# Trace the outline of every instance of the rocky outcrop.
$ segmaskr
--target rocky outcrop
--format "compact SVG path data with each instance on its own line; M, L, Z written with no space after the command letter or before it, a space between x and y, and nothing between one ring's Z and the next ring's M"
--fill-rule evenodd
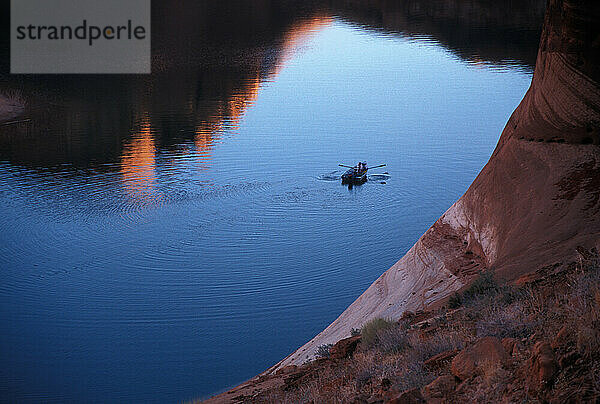
M330 350L330 358L333 360L344 359L352 356L356 350L361 340L361 336L357 335L349 338L343 339L337 342Z
M498 367L506 364L509 358L503 346L497 338L493 337L485 337L478 340L476 343L460 352L453 360L451 366L452 374L461 380L465 380L478 374L483 374L489 367Z
M449 350L436 355L424 361L424 365L429 369L434 370L442 369L446 365L451 362L454 357L461 351L457 350Z
M517 339L513 338L503 338L501 342L505 350L508 354L509 355L514 356L518 354L519 353L521 344L520 343Z
M456 388L457 382L454 376L450 375L442 375L437 378L429 384L423 387L423 396L428 402L435 399L447 399Z
M386 404L421 404L426 402L419 389L414 388L414 389L404 391L397 396L393 398L386 402Z
M600 52L600 3L590 0L581 1L549 0L532 84L524 98L509 120L489 161L467 191L417 242L401 259L378 279L326 329L278 365L299 364L311 358L319 345L335 342L349 335L351 328L357 328L373 317L398 317L407 310L416 311L442 302L453 293L467 286L482 269L493 269L500 278L511 281L537 269L549 266L558 267L574 260L579 246L589 249L600 246Z
M532 391L542 391L551 385L558 370L558 364L556 360L554 352L551 346L548 342L539 342L534 346L532 356L530 360L530 369L529 386Z

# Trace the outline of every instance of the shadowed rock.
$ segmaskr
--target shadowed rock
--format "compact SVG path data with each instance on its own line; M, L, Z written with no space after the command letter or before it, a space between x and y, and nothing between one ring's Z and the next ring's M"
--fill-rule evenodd
M414 388L414 389L407 390L401 393L396 397L389 400L386 404L421 404L426 402L419 389Z
M425 366L431 369L438 369L442 368L448 364L460 351L458 350L449 350L436 355L424 361Z
M456 379L453 375L442 375L437 378L432 382L424 387L423 388L423 396L428 400L435 399L448 398L449 395L453 393L456 388L457 384Z
M530 371L529 386L532 391L542 391L551 385L558 370L558 366L553 349L548 342L539 342L534 346L531 359L530 360Z
M361 336L357 335L349 338L343 339L337 342L330 350L330 359L335 360L340 359L347 358L353 355L361 340Z

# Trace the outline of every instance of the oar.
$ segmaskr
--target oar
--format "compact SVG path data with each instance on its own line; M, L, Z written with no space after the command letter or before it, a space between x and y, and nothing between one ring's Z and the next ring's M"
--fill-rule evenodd
M371 169L378 168L386 166L386 164L381 164L383 165L380 165L372 167L368 167L367 170Z
M348 166L340 164L339 165L339 166L352 169L355 169L355 167Z

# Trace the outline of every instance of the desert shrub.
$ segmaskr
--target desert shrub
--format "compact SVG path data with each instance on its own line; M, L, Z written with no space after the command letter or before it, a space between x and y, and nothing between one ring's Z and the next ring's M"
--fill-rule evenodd
M461 294L457 292L455 292L455 293L451 295L448 301L448 307L451 309L455 309L461 306L462 306L463 303Z
M328 358L330 355L330 351L333 344L323 344L318 347L315 354L317 357L324 358Z
M498 300L482 307L481 313L481 318L476 325L476 333L478 337L493 336L500 338L510 337L513 338L522 338L530 336L534 331L536 326L539 325L539 320L531 320L528 316L528 311L525 306L518 301L510 305L503 305L500 298Z
M586 357L600 355L600 273L596 266L585 268L588 272L580 275L571 281L573 286L565 298L565 303L562 307L565 313L567 318L571 322L576 338L578 352Z
M509 305L517 301L520 301L526 298L528 294L524 289L519 288L509 285L505 285L499 289L499 301L505 305Z
M371 382L371 380L375 377L377 373L376 370L371 367L367 367L358 371L355 378L356 388L360 390L361 389Z
M448 304L448 308L455 309L466 304L472 305L474 300L482 296L494 296L499 293L502 289L495 281L493 271L487 271L480 273L479 277L465 290L461 293L456 292L449 297Z
M389 379L396 390L403 391L412 388L421 387L431 382L437 376L428 369L424 367L423 362L418 357L414 357L415 353L412 347L407 347L407 349L400 353L387 354L379 351L372 350L359 354L363 359L358 373L356 386L363 388L370 383L375 383L379 384L383 379Z
M5 94L0 94L0 98L5 98L8 103L11 104L20 105L24 105L25 103L25 99L21 90L9 90L4 93Z
M438 332L425 339L420 338L418 335L411 335L409 341L412 348L406 355L407 359L414 362L422 362L438 354L449 350L462 349L464 345L463 337L457 332L453 330L447 329Z
M357 336L361 334L361 330L360 329L352 328L350 332L350 334L353 338L353 336Z
M398 391L403 391L415 388L420 388L432 382L437 376L424 367L423 362L406 360L407 359L402 359L402 361L397 363L397 368L395 371L394 383L395 387ZM394 372L388 372L391 374Z
M394 328L395 324L392 320L381 318L374 318L363 325L361 329L362 339L362 344L368 348L373 346L379 341L378 335L381 330L389 329Z
M385 327L377 331L376 335L377 339L377 350L387 354L399 352L403 351L409 347L410 345L407 332L399 327L392 326L390 327Z
M499 290L499 286L495 280L493 271L486 271L481 273L479 277L462 293L462 299L465 303L471 300L476 297L481 296L488 296L495 295Z
M600 332L596 329L587 326L583 326L577 330L577 338L576 343L578 352L583 356L587 358L591 358L592 357L600 352Z

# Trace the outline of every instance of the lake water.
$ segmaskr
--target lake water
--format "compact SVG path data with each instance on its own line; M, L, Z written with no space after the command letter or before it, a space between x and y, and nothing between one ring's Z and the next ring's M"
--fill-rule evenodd
M175 402L209 396L253 376L279 361L328 325L383 272L388 269L467 188L491 154L505 124L529 86L543 10L537 1L516 11L473 0L464 12L442 2L413 2L411 7L372 4L364 9L359 2L264 2L253 6L239 2L199 2L185 6L153 5L153 74L149 76L9 76L4 62L0 92L15 94L26 102L25 122L0 126L0 306L2 330L0 349L0 401L35 402ZM354 165L358 160L387 165L363 185L349 188L340 184L338 163Z

